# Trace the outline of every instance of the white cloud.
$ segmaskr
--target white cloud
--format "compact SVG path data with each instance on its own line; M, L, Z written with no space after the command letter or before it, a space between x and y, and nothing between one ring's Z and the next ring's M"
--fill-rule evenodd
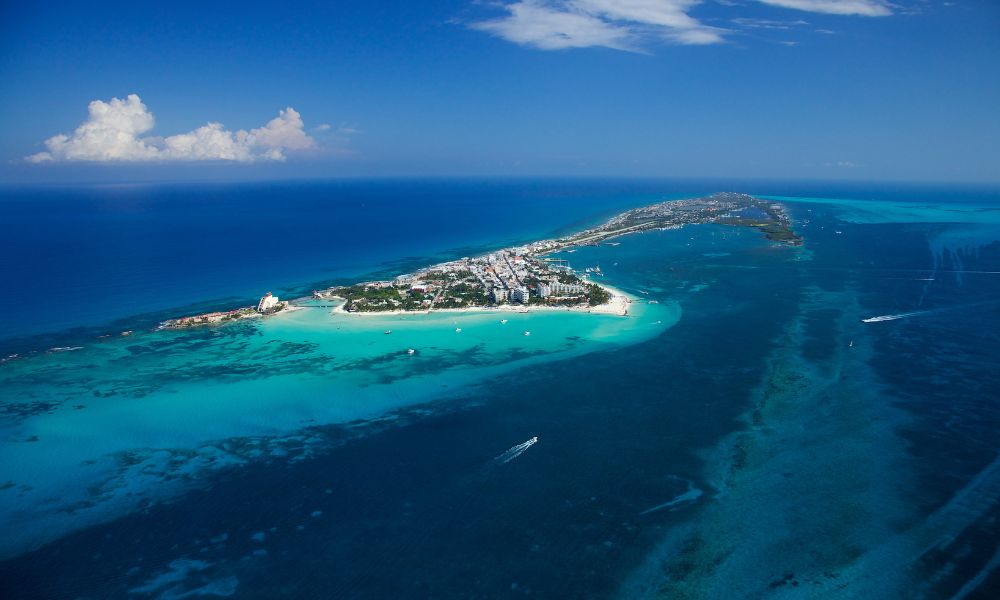
M498 5L508 14L497 18L471 23L470 27L514 43L544 50L596 47L642 52L643 43L655 36L677 44L702 45L723 43L729 30L704 24L688 13L703 0L504 0ZM888 0L752 0L771 6L832 15L887 16L892 14L894 5ZM732 22L742 28L769 29L784 29L808 24L803 21L779 21L736 17ZM740 7L744 4L725 0L714 0L723 6Z
M707 26L688 15L687 11L702 0L520 0L502 7L508 12L507 16L471 24L472 28L484 31L511 42L544 50L555 50L571 48L600 47L629 51L641 51L640 42L653 34L678 44L712 44L722 42L725 30Z
M124 99L113 98L108 102L97 100L90 102L88 119L70 135L60 134L46 140L47 150L27 157L28 162L64 161L119 162L184 161L223 161L250 162L260 160L285 160L287 152L315 148L315 140L304 132L304 124L299 113L290 107L279 112L279 116L260 128L232 132L224 128L222 124L211 122L190 132L166 137L142 136L153 128L155 118L137 95L133 94Z
M473 28L491 33L508 41L545 50L600 46L620 50L633 50L633 35L627 28L611 24L591 15L574 10L569 6L560 7L548 5L538 0L525 0L505 6L510 16L471 24Z
M840 15L879 16L887 16L892 14L889 1L883 0L756 0L762 3L775 6L811 12Z
M267 123L266 127L250 130L251 137L255 139L256 144L275 150L303 150L311 148L315 145L315 141L304 132L304 123L299 113L290 107L279 111L279 116Z

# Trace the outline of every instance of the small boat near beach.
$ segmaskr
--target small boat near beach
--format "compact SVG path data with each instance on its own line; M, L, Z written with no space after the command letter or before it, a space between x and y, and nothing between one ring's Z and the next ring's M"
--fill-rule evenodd
M456 328L455 331L457 333L461 333L462 329L460 328Z
M531 332L529 331L525 331L523 335L526 336L530 336L531 334Z
M383 332L385 333L383 334L387 335L392 333L392 330L387 330Z
M509 321L506 319L501 319L501 324L505 324Z

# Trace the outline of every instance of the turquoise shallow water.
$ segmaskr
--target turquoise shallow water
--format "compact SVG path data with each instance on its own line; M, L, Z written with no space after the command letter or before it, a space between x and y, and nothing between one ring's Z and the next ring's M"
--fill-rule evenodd
M962 202L914 201L904 197L894 201L869 199L863 200L832 198L825 198L774 196L763 195L759 197L780 201L829 207L836 211L839 219L848 222L860 224L893 223L948 223L1000 225L1000 208L990 205Z
M195 477L200 469L216 469L250 459L265 451L258 449L232 451L225 446L232 438L281 438L309 426L340 424L372 419L395 409L449 396L453 391L526 365L639 342L659 334L681 317L678 305L634 303L628 317L567 311L433 313L400 315L352 315L332 310L326 303L303 301L298 309L266 319L191 330L146 332L123 338L111 338L71 351L43 354L9 362L0 373L0 384L8 395L4 408L9 416L0 432L7 441L0 449L1 479L23 491L1 496L0 519L16 524L5 538L4 551L13 553L46 540L49 536L104 519L155 498L177 493L184 486L165 484L174 471Z

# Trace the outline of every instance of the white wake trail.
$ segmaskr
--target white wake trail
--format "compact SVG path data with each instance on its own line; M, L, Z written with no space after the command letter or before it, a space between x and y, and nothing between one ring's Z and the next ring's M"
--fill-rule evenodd
M499 464L505 464L517 458L532 446L537 443L539 438L536 436L522 443L512 447L500 455L495 457L494 461Z
M931 312L933 311L919 311L904 313L885 315L878 316L862 319L862 322L867 323L890 321L910 317Z

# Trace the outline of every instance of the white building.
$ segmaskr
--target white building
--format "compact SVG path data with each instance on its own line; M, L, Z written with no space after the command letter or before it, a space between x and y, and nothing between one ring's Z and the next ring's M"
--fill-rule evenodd
M278 297L273 296L271 292L267 292L259 301L257 308L257 312L264 313L272 310L280 304Z
M529 292L527 287L523 286L518 286L511 290L511 301L516 302L527 304L529 300Z
M507 300L508 300L508 290L502 287L497 286L492 288L491 295L494 303L499 304Z
M562 295L570 295L583 293L587 290L584 286L576 284L566 284L557 282L553 282L550 286L550 289L553 294Z
M536 290L537 294L540 298L544 298L551 295L552 291L550 285L543 283L538 283L536 286Z

